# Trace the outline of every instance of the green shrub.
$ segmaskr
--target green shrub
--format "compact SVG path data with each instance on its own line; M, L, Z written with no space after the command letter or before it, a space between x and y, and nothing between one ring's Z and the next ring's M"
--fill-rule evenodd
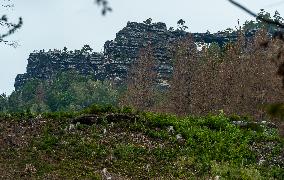
M253 167L245 167L241 166L231 165L227 163L223 163L219 164L215 162L214 161L211 167L211 173L213 177L220 176L221 179L227 179L244 180L242 179L249 180L259 180L263 179L259 170Z

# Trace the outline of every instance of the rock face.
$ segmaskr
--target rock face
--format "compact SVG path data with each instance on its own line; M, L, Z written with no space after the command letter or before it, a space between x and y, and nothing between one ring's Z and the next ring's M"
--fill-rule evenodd
M169 51L171 44L179 38L185 37L188 33L181 30L168 30L166 24L160 22L158 23L146 23L128 22L126 27L117 33L115 39L111 41L107 41L104 46L104 53L100 53L92 52L88 46L82 48L82 50L68 51L66 49L62 50L50 50L46 53L44 50L32 52L28 58L27 73L17 75L14 86L16 90L20 89L24 84L30 80L35 79L47 80L52 78L56 73L71 70L76 71L84 75L92 75L95 79L102 80L106 79L123 80L127 75L128 70L132 63L134 61L138 58L139 50L144 47L150 44L154 51L154 55L158 62L157 70L159 76L159 80L167 79L173 70L170 61L171 57ZM223 44L228 41L236 38L236 34L229 37L221 33L212 34L208 33L193 33L192 35L197 42L202 42L209 43L216 42L220 44Z
M81 74L88 75L93 75L97 79L104 79L103 62L103 54L96 53L84 52L78 50L74 51L62 51L56 50L45 52L43 49L42 51L34 52L29 55L27 68L27 72L24 74L20 74L16 77L14 86L16 90L20 88L27 82L30 80L35 79L47 80L52 78L56 73L70 70L74 70Z
M106 78L115 78L124 79L127 75L127 71L133 62L138 58L139 50L144 47L150 44L153 49L154 55L159 64L158 65L158 75L162 78L166 78L168 74L172 71L172 68L170 62L171 57L169 53L169 48L170 44L178 38L186 35L187 33L183 31L175 32L168 31L166 24L162 23L145 24L145 23L128 22L126 27L124 28L116 34L116 38L114 40L106 42L104 48L104 53L106 61L105 67L106 73Z

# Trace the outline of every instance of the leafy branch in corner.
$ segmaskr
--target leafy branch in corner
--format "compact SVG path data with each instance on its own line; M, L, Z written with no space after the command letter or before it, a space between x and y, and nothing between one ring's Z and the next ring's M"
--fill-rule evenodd
M8 29L6 32L0 34L0 43L3 42L6 44L13 46L16 46L16 44L17 43L13 42L12 43L6 40L3 39L10 35L16 32L16 30L20 29L22 27L23 23L23 21L21 17L19 19L18 23L13 23L9 22L7 17L8 16L4 15L0 18L0 26L1 26Z
M259 15L258 15L250 10L239 3L233 0L228 0L229 2L238 7L249 14L257 19L259 19L259 20L264 22L265 23L278 26L279 27L284 29L284 24L274 19L275 20L264 18L263 16Z
M4 39L10 35L14 34L17 30L21 28L23 24L23 19L20 17L17 23L15 23L9 22L8 17L6 15L2 15L2 17L0 17L0 24L2 33L1 31L0 34L0 43L4 43L11 46L16 47L17 45L17 43L6 40ZM2 4L2 7L6 8L10 8L14 7L14 5L9 3L10 4L5 4L7 5ZM8 0L6 1L10 2L10 0Z
M252 16L261 21L270 25L274 25L282 29L283 31L284 27L284 24L279 21L275 19L269 19L262 17L264 16L258 15L256 14L247 8L233 0L227 0L236 6L243 10ZM268 113L269 114L275 117L280 117L281 121L282 120L284 119L284 104L282 103L278 103L276 104L272 104L267 106L266 109ZM282 78L282 84L284 88L284 67L283 56L284 54L283 49L283 45L282 46L282 48L278 49L278 52L272 52L275 53L278 61L280 61L280 64L276 63L278 65L278 69L277 74L281 76ZM278 31L273 34L273 38L276 38L282 41L282 44L283 44L284 40L283 32L279 31ZM283 123L279 125L280 130L282 128L283 130Z
M105 14L112 11L112 9L109 5L107 0L95 0L95 2L99 5L97 6L102 6L102 15L107 15Z

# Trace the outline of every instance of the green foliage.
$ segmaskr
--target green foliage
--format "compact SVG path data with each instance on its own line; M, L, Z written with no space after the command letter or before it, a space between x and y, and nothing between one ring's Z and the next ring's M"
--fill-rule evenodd
M207 49L208 57L212 57L211 58L216 60L216 63L221 60L222 55L222 51L223 51L219 45L218 43L212 43Z
M6 95L7 94L0 94L0 112L5 112L7 110L8 106L8 99Z
M135 161L136 157L137 157L142 154L146 154L147 151L143 148L134 146L135 145L127 144L129 145L122 144L118 144L114 149L114 151L113 152L116 157L125 160L130 160Z
M284 104L280 103L276 104L267 105L265 108L266 110L271 116L279 118L283 121L284 117Z
M251 21L246 21L243 25L242 29L245 31L256 29L265 29L269 31L269 32L273 32L278 28L273 25L266 23L261 20L257 18L256 21L250 20ZM275 11L274 15L271 18L271 14L263 9L262 8L258 14L258 16L263 18L266 19L274 21L281 23L283 23L283 19L278 11Z
M210 115L203 117L189 117L179 118L175 116L143 112L138 114L129 108L123 110L109 106L98 106L94 105L86 110L77 114L84 114L89 115L94 114L102 119L108 115L132 115L136 113L137 118L133 123L124 120L105 122L99 121L92 125L70 124L77 115L73 113L43 113L44 122L28 128L25 133L25 139L31 139L23 146L13 151L9 150L9 145L4 144L0 158L11 159L3 161L7 167L12 163L14 170L22 169L26 164L32 164L37 171L32 177L40 179L53 175L59 179L95 179L103 177L102 171L105 167L112 177L139 179L153 179L157 178L182 179L190 178L195 179L221 178L226 179L281 179L284 172L280 160L275 158L281 156L284 141L275 134L266 134L262 131L256 131L250 128L243 129L231 122L246 119L238 116L228 117L222 113L218 115ZM261 156L266 156L266 162L262 166L258 162L259 151L254 150L256 142L265 144L272 141L276 146ZM15 127L23 124L22 120L15 122L7 119L0 122L8 122ZM9 130L4 125L0 132L5 135Z
M178 26L178 30L183 31L184 31L189 28L185 25L185 21L182 19L180 19L177 23Z
M32 81L27 82L24 87L18 90L13 92L8 98L5 108L6 109L12 112L18 112L24 110L28 110L34 113L61 111L77 111L89 106L94 103L104 105L110 104L111 105L116 105L117 103L119 92L112 86L110 82L104 81L105 82L92 80L92 77L84 76L79 74L75 72L64 72L58 74L50 81L45 81L43 82L36 79ZM90 49L85 45L82 51L89 51ZM2 100L4 98L0 98L0 107L2 107ZM4 111L4 107L0 109L0 110Z
M67 119L74 118L80 114L79 112L45 112L47 113L43 113L42 116L44 118L49 119L49 118L58 120L62 120Z
M53 135L46 133L42 138L39 144L39 146L38 144L40 150L52 151L59 141L57 137Z
M212 165L212 173L213 177L220 176L221 178L228 179L233 179L240 180L244 179L249 180L259 180L263 179L259 170L253 167L248 167L229 165L228 163L224 163L221 165L215 162Z
M94 104L89 107L83 110L82 113L87 114L104 114L108 112L108 113L112 113L110 112L114 113L119 111L119 109L114 107L115 106L109 105L100 105Z

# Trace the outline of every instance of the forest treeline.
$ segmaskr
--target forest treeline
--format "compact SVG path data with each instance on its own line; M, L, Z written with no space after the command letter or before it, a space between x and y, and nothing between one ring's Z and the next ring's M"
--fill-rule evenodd
M163 111L173 113L180 115L193 114L200 115L215 112L221 110L229 114L234 114L251 115L258 118L264 118L265 113L262 109L263 105L282 102L283 94L281 79L277 74L278 69L277 64L272 62L278 56L277 52L283 45L276 39L271 39L265 30L260 30L254 38L247 40L240 30L238 41L229 43L222 47L215 43L203 46L203 48L198 50L193 38L189 37L181 40L172 45L173 72L172 77L168 82L170 87L166 89L161 89L157 88L157 73L155 69L157 62L154 57L150 46L141 50L137 61L130 70L126 85L113 85L110 81L100 81L92 80L92 77L80 75L75 72L66 72L58 73L52 80L42 81L36 79L27 83L22 89L14 92L8 97L4 94L1 95L1 111L17 111L28 110L32 112L80 110L94 103L115 105L132 106L138 109L152 111ZM263 46L268 43L270 45Z
M172 113L180 116L187 115L203 115L222 111L227 114L234 114L251 116L258 120L263 120L267 118L267 110L271 104L282 104L284 95L281 78L281 64L283 60L284 46L281 38L271 36L271 31L276 28L258 21L248 21L242 26L235 30L238 34L238 40L221 46L216 43L204 44L202 49L198 48L192 36L178 40L171 47L173 72L171 78L168 82L169 86L165 90L158 87L156 67L157 63L151 45L141 50L137 60L130 69L126 83L118 85L108 81L98 81L89 76L84 76L74 72L60 72L52 80L44 81L35 79L29 82L22 88L14 92L9 96L2 94L0 98L0 112L11 112L28 111L34 113L39 113L49 111L77 111L94 104L107 104L115 106L131 106L139 110ZM245 31L258 30L254 37L248 39L245 35ZM279 13L276 11L272 19L283 21ZM259 14L266 17L271 18L269 13L262 10ZM269 110L275 113L275 109Z
M78 73L74 71L68 71L66 72L61 72L55 75L52 80L48 80L44 81L37 79L32 80L26 83L25 86L18 90L13 92L9 97L4 94L0 95L0 110L6 112L23 112L27 111L33 113L49 112L62 111L77 111L89 106L95 103L103 105L107 104L110 105L117 105L117 98L119 93L119 89L115 89L110 82L104 81L98 81L94 80L92 76L85 76Z

